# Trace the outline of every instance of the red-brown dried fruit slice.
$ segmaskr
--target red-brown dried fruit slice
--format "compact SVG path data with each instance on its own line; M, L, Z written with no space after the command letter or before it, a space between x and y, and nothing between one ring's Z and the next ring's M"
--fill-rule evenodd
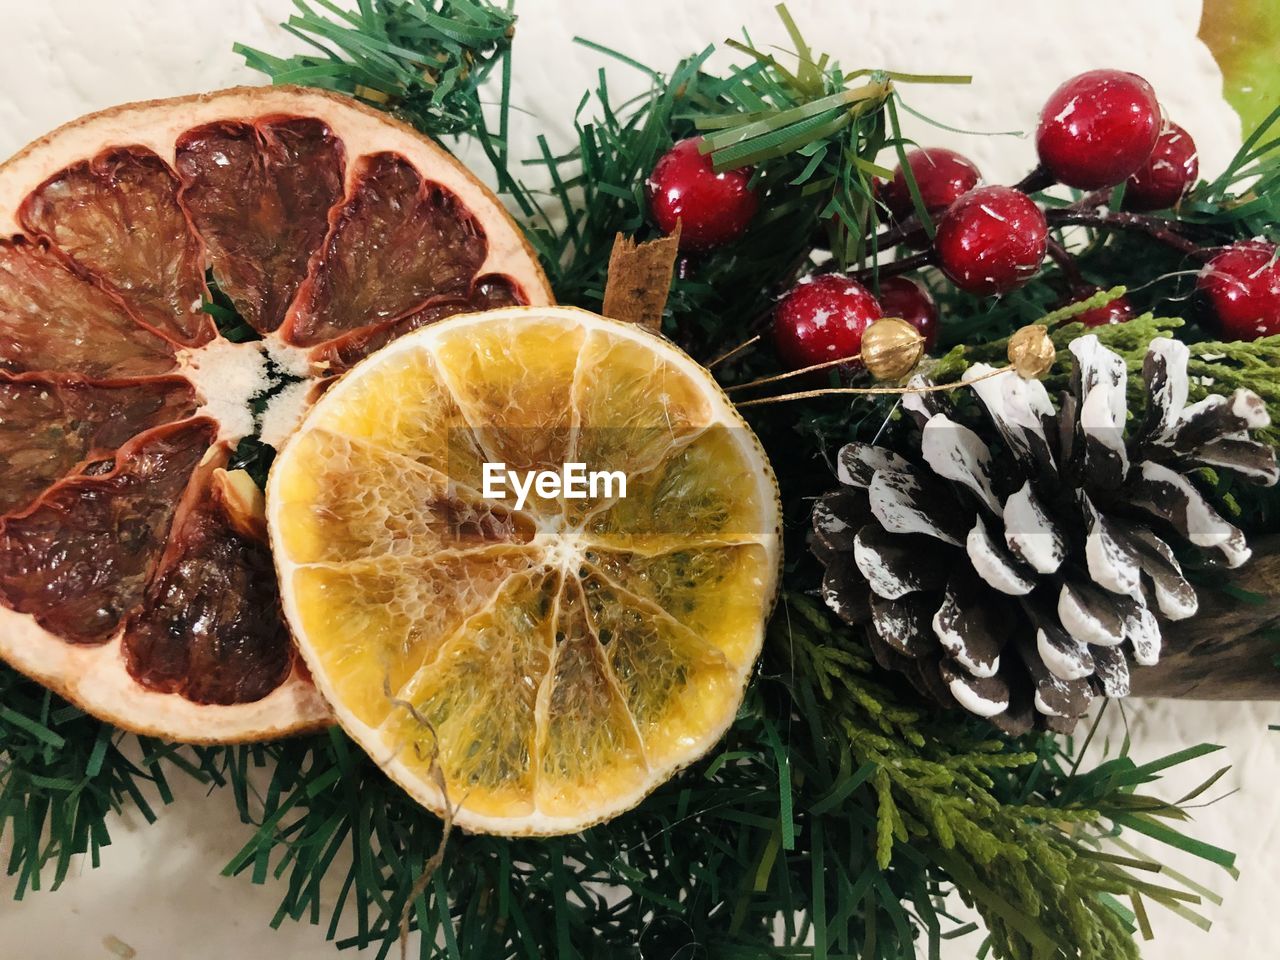
M65 372L100 378L140 376L171 372L176 362L172 346L138 322L119 301L98 284L86 279L43 241L32 241L20 237L0 241L0 369L12 372Z
M307 273L309 262L327 235L329 210L343 198L344 149L327 125L316 118L278 117L248 122L224 121L187 131L177 142L177 169L183 185L181 198L210 253L215 278L250 325L263 334L278 329Z
M396 339L418 328L461 313L481 312L502 307L524 305L523 295L514 282L502 275L485 275L475 281L467 297L460 299L443 299L405 317L360 330L329 342L313 351L312 358L318 365L336 373L345 371L360 360Z
M228 705L260 701L283 683L293 668L294 654L288 631L278 614L279 596L271 552L264 540L239 529L222 483L227 453L223 448L197 471L178 511L159 569L147 588L142 607L132 616L122 640L128 673L148 689L181 695L194 703Z
M450 190L423 177L406 159L391 152L360 158L355 171L351 196L339 214L312 276L304 287L283 336L291 343L310 347L367 326L393 320L423 308L436 298L466 299L488 252L483 228Z
M256 398L281 385L273 370L298 375L343 366L413 328L459 311L515 302L550 303L550 291L531 249L493 194L436 144L403 124L337 94L273 86L129 105L83 118L41 138L0 167L0 657L102 719L148 734L199 742L235 742L285 734L330 723L330 712L287 642L263 539L260 493L245 473L219 469L237 440L255 430ZM329 323L344 342L289 344L278 327L296 311L302 289L329 291L328 310L366 304L378 316ZM263 341L230 344L201 308L207 267ZM280 442L326 381L279 391L261 420L262 438ZM386 240L433 254L426 269L372 244L381 230ZM313 279L324 255L351 272L319 289ZM390 171L365 183L346 175L347 157L359 169ZM398 222L386 201L409 204Z
M0 372L0 474L5 482L0 488L0 513L12 512L28 505L39 493L86 461L108 459L114 451L133 437L156 426L191 417L200 403L189 382L177 377L94 383L27 374L17 378Z
M110 148L90 160L81 161L57 173L26 199L19 214L24 230L47 237L80 264L111 283L141 319L156 330L188 347L206 344L216 333L211 317L200 309L205 293L202 247L178 202L179 183L175 174L157 154L142 147Z
M32 615L41 626L73 643L101 643L107 641L141 600L147 577L162 552L178 500L192 473L216 436L216 422L202 418L160 428L137 438L120 450L112 469L100 475L71 477L56 485L26 511L0 520L0 595L13 610Z

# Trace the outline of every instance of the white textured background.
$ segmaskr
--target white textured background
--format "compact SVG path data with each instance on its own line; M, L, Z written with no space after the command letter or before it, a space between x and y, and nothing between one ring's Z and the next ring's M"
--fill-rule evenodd
M1190 130L1200 146L1203 173L1218 171L1240 141L1239 122L1220 96L1221 79L1210 55L1195 38L1200 0L1085 0L1027 3L1020 0L791 0L789 7L812 42L850 66L880 66L908 71L974 73L972 87L910 88L909 103L953 126L985 131L1029 129L1045 95L1065 77L1095 66L1116 66L1140 72L1155 84L1168 114ZM180 800L149 828L128 816L115 827L103 869L78 872L58 894L39 893L16 905L8 902L9 882L0 879L0 960L89 960L112 957L103 939L113 936L135 948L139 958L281 958L329 956L320 928L288 924L278 933L268 930L277 892L217 874L249 834L232 816L230 799L180 784ZM229 51L235 39L279 52L290 40L274 26L292 10L288 0L0 0L0 156L83 112L122 102L259 82ZM1223 874L1173 861L1228 895L1225 907L1209 910L1216 926L1208 935L1156 910L1157 941L1143 949L1147 960L1193 960L1207 956L1272 957L1280 937L1274 857L1280 852L1275 796L1280 783L1277 736L1265 727L1280 720L1280 706L1129 704L1134 755L1142 762L1203 739L1225 744L1233 770L1214 793L1239 792L1198 814L1195 835L1238 851L1243 878L1233 886ZM535 116L515 115L516 154L527 151L536 132L546 132L554 147L566 145L572 111L602 60L570 41L585 35L659 68L745 24L757 41L785 43L769 0L520 0L514 101ZM1027 138L962 136L915 125L922 143L954 146L973 158L991 181L1011 181L1029 169L1034 152ZM1212 770L1215 757L1160 787L1171 797ZM639 79L617 64L609 66L611 89L638 89ZM974 956L976 939L949 944L952 959ZM1119 712L1113 710L1107 732L1119 740Z

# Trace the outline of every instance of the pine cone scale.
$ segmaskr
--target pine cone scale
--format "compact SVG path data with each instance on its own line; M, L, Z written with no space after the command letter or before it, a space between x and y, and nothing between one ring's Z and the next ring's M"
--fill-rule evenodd
M876 470L868 489L871 513L889 533L928 535L953 546L960 546L967 532L959 505L945 485L927 477L914 467L909 472L900 470Z
M901 655L913 660L925 657L936 649L936 641L933 636L931 620L933 612L929 595L916 593L908 595L900 600L889 600L873 595L870 602L872 627L880 638L893 650Z
M1036 638L1037 653L1049 672L1059 679L1065 681L1082 680L1095 672L1095 662L1088 643L1076 639L1065 631L1048 622L1043 622L1037 631Z
M940 665L941 677L949 692L965 709L976 715L989 718L1005 712L1010 704L1010 687L1002 677L977 678L959 668L955 661L943 660Z
M980 517L966 538L966 550L969 561L981 579L994 589L1009 596L1020 596L1031 592L1036 584L1034 572L1004 545L992 537L987 523Z
M1021 488L1007 499L1003 511L1006 544L1017 558L1040 574L1055 574L1067 555L1067 539L1061 528L1056 524L1035 494L1029 479Z
M1056 609L1058 620L1069 635L1078 641L1089 645L1111 647L1120 645L1125 639L1124 620L1109 596L1086 584L1069 581L1061 586Z
M1133 502L1154 516L1169 523L1179 534L1197 547L1217 549L1230 569L1247 562L1251 554L1242 531L1222 518L1186 478L1161 464L1146 460L1141 466L1140 479L1133 486Z
M884 599L898 599L906 594L939 589L945 584L946 572L942 553L929 538L919 535L895 535L876 524L866 524L859 532L855 539L853 550L855 564L873 592Z
M1000 666L1000 656L1009 637L1000 624L1003 605L997 606L984 602L984 598L970 585L969 589L953 580L948 586L931 621L934 633L944 649L972 677L983 679L995 676Z

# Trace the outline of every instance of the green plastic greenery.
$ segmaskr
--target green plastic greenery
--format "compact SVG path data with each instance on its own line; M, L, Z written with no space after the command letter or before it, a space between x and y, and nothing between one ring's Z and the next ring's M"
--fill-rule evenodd
M93 866L99 865L102 849L110 844L109 816L129 806L153 823L157 807L173 800L165 773L190 774L202 779L208 775L199 769L202 758L188 750L150 739L128 736L88 716L7 666L0 667L0 837L11 843L5 867L16 900L47 887L55 889L65 880L76 856L88 855Z
M951 885L983 916L995 955L1017 958L1067 956L1105 960L1135 956L1136 913L1118 901L1163 903L1194 918L1204 892L1150 857L1100 850L1100 839L1124 826L1229 868L1232 855L1184 836L1166 824L1185 817L1177 806L1137 793L1163 769L1217 749L1203 746L1143 767L1122 755L1084 774L1074 769L1069 743L1050 737L1010 743L960 715L939 715L875 669L859 639L806 597L790 593L773 623L765 662L734 727L712 757L664 786L629 814L577 836L548 840L452 835L442 864L419 897L415 885L440 842L441 821L420 809L340 732L237 748L164 748L145 742L142 765L128 759L136 744L57 702L34 684L6 675L5 703L31 714L43 703L42 724L5 716L5 749L11 755L3 807L12 835L31 840L47 826L50 840L41 851L14 849L25 887L35 889L47 868L54 888L65 876L70 856L106 844L102 812L129 798L149 812L149 797L168 801L164 770L225 787L254 832L225 873L279 886L277 918L320 922L339 946L381 945L380 957L395 950L405 909L423 935L420 956L477 960L511 957L911 957L937 956L943 939L974 929L949 915L940 896ZM333 870L343 879L336 905L321 900L322 881Z
M1144 792L1170 766L1197 760L1218 748L1200 745L1143 766L1121 753L1082 771L1080 744L1046 735L1010 741L965 715L939 713L871 662L859 635L835 623L811 596L819 574L803 543L809 502L831 484L828 457L842 442L880 435L891 422L893 400L830 401L753 409L751 419L779 473L788 520L786 592L772 621L762 665L733 728L711 756L658 789L635 810L577 836L544 840L452 835L435 870L443 825L418 807L339 731L249 747L178 748L141 740L97 723L6 667L0 670L0 835L13 843L8 865L17 894L61 883L75 854L100 855L111 811L133 804L149 816L170 797L166 778L181 773L223 790L248 825L245 847L225 871L272 887L281 899L276 919L318 922L340 946L377 944L379 957L396 951L403 920L420 931L419 956L472 960L496 958L936 958L944 939L975 930L947 911L950 890L978 911L987 955L1020 959L1134 957L1153 902L1205 925L1196 905L1214 895L1127 844L1134 832L1231 870L1232 855L1183 834L1184 808L1200 791L1171 804ZM740 244L676 272L664 330L704 362L747 340L767 323L770 299L811 266L816 236L841 265L874 259L876 216L870 192L882 152L908 147L897 125L904 83L964 80L843 69L810 49L783 9L796 61L732 40L746 62L720 76L707 71L708 48L663 74L619 57L650 79L650 94L626 105L612 101L604 72L575 116L576 143L564 154L542 140L529 177L551 188L530 189L507 146L513 16L483 0L360 0L354 10L323 0L295 0L300 11L285 28L320 47L319 53L285 59L238 47L248 62L279 82L308 83L354 94L441 139L471 135L479 141L564 302L598 308L614 235L648 236L642 182L657 157L676 139L702 132L716 165L755 164L763 214ZM942 372L1003 350L1002 339L1020 324L1044 319L1061 342L1080 331L1069 314L1050 315L1059 294L1053 273L998 302L937 290L950 314ZM1276 345L1212 345L1214 377L1272 390ZM1123 267L1145 280L1177 270L1167 253L1101 242L1081 262L1091 280ZM1231 220L1228 183L1194 197L1195 227L1223 236L1255 226L1254 219ZM1187 331L1183 318L1146 318L1100 332L1131 361L1154 334ZM715 369L727 383L773 371L769 351L747 350ZM336 905L321 898L321 881L333 874L342 880ZM215 297L220 326L236 330L237 318Z
M281 27L316 51L284 59L237 44L234 48L250 67L270 75L276 83L312 86L343 92L389 112L437 137L471 132L482 120L478 91L497 64L506 65L516 17L508 11L482 0L359 0L354 11L327 0L293 0L298 11Z

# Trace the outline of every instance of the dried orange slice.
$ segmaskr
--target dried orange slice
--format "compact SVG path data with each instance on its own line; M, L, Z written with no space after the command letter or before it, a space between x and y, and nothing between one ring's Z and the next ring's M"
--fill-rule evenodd
M573 832L627 809L718 740L733 718L759 651L776 588L780 556L778 493L773 474L756 439L706 371L667 341L634 327L569 308L522 307L455 317L405 336L355 367L316 404L274 464L267 492L267 516L286 615L313 677L347 731L413 796L437 813L456 806L456 822L467 829L513 835Z
M0 167L0 657L101 718L143 732L191 742L264 738L328 723L332 717L296 653L283 620L262 514L262 494L232 459L239 440L255 434L278 444L325 379L410 330L451 315L501 305L550 303L547 282L519 231L489 191L445 152L406 126L337 95L278 86L123 106L77 120L31 145ZM202 303L210 296L206 270L248 325L232 343L221 335Z

